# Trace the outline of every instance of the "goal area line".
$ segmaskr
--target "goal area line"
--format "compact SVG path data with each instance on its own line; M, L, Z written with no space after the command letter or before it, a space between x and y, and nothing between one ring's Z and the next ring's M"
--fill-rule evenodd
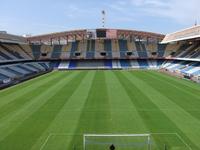
M112 137L126 137L130 136L135 137L140 137L138 136L142 137L146 137L152 135L150 134L85 134L82 136L87 137L85 136L94 137L109 137L107 136Z

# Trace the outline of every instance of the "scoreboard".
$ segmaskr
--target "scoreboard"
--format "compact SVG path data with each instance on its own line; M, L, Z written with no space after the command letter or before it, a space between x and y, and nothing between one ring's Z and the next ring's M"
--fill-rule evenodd
M117 30L113 29L89 29L91 30L87 30L87 38L90 39L102 38L105 39L103 38L113 39L117 38Z
M97 38L106 38L107 36L106 30L104 29L97 29L96 32Z

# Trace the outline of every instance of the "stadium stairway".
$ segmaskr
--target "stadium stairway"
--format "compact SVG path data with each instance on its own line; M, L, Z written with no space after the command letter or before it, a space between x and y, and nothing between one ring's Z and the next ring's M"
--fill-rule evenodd
M62 48L62 46L60 45L54 45L53 50L51 57L53 59L60 59Z
M136 41L135 44L136 48L139 58L148 58L148 56L145 45L139 41Z
M127 40L118 40L119 45L120 57L122 59L126 58L126 54L128 50Z
M74 58L75 57L75 53L78 49L78 47L79 41L75 41L73 42L72 43L72 44L70 52L70 58Z
M60 63L58 67L59 70L62 70L69 69L69 61L64 61L60 62Z
M130 60L131 68L134 69L139 69L140 67L137 60Z
M104 40L104 50L105 50L107 54L107 58L110 59L112 59L112 44L111 40Z
M113 60L112 63L112 68L115 69L121 69L121 65L119 61L117 60Z
M95 40L87 40L87 48L86 55L86 59L94 59L95 55Z
M159 58L163 58L164 56L167 45L165 44L158 44L158 49L157 53L158 51L158 56Z
M34 59L38 60L40 58L41 52L41 45L33 45L31 46L32 50L32 53L34 57Z

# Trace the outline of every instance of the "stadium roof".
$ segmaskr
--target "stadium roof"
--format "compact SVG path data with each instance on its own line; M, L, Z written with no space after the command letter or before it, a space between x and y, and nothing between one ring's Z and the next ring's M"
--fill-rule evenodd
M0 42L13 43L21 43L19 44L27 43L27 41L24 37L10 34L4 33L5 32L0 32Z
M72 40L76 39L77 40L87 39L88 37L88 32L93 31L101 30L105 30L107 34L107 38L115 39L122 38L128 39L128 38L132 37L136 37L141 39L148 38L156 39L160 41L162 41L165 35L156 33L140 31L133 30L115 29L107 29L101 28L103 29L95 29L89 30L85 29L81 30L76 30L60 32L47 34L35 36L29 37L27 37L27 40L30 42L35 42L39 41L41 42L53 40L60 40L65 39Z
M200 25L196 26L194 26L190 28L189 28L179 31L166 35L162 42L160 43L167 43L180 41L193 39L200 38Z

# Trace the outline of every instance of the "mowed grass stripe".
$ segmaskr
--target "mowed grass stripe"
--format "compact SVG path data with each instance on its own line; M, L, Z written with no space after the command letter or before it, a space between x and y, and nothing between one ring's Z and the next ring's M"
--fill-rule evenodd
M51 134L53 134L46 144L43 146L43 150L53 150L57 149L62 150L66 150L68 146L69 146L73 139L76 134L77 127L79 126L79 120L81 119L81 115L87 98L92 85L95 74L96 71L89 71L76 90L65 105L52 123L52 124L46 132L42 137L41 141L36 144L33 148L32 150L37 150L41 148L41 147L44 143L47 137Z
M200 120L198 118L199 111L198 93L189 94L188 92L197 91L200 89L195 84L194 89L186 90L194 84L190 82L189 86L184 86L189 81L184 81L174 78L162 77L166 75L151 71L76 71L74 72L57 72L53 75L49 74L49 77L30 84L20 90L16 87L19 97L8 96L9 99L3 101L0 105L7 107L4 111L0 109L0 131L0 149L4 150L26 150L24 149L38 150L45 141L48 135L52 133L55 134L50 137L43 150L68 149L72 149L74 144L76 149L81 149L83 144L82 141L82 135L85 133L137 133L154 132L171 133L176 132L191 146L193 150L200 149L199 139L200 135ZM28 88L31 88L31 84L38 87L38 83L43 82L40 87L30 90L27 95L22 92ZM177 141L170 137L165 139L168 146L172 144L176 145ZM159 136L155 136L158 145L163 142ZM26 101L19 98L24 98L30 94L30 98ZM177 95L186 95L185 98L182 96L176 101ZM11 95L16 90L12 90L8 95ZM164 148L162 143L160 149ZM187 100L190 104L187 107ZM181 89L181 85L186 88ZM188 111L193 111L193 115ZM182 102L182 98L184 104L182 107ZM164 90L162 86L165 85ZM178 80L177 82L172 80ZM180 140L177 142L180 144Z
M176 132L181 135L184 140L189 144L192 149L199 149L200 146L197 141L199 140L199 132L191 132L191 130L195 129L199 131L200 131L200 124L199 120L198 120L192 116L168 98L158 91L146 81L143 80L146 78L146 73L145 75L140 72L141 73L137 72L131 73L132 72L127 72L125 73L128 78L133 78L135 81L135 86L141 90L148 98L151 102L159 108L159 114L164 114L163 117L165 117L166 121L159 120L163 118L158 117L160 118L159 119L157 123L158 125L154 127L165 125L167 129L162 131ZM155 79L154 82L158 82ZM155 114L154 117L156 116Z
M45 80L41 81L40 82L40 86L35 88L30 88L31 91L24 94L25 95L15 97L15 99L14 100L9 102L1 107L0 108L0 119L22 108L25 104L30 102L31 101L38 95L39 95L44 92L44 90L48 88L49 86L53 85L57 82L58 82L63 79L66 75L67 74L58 74L58 76L54 75L51 79L50 77ZM68 75L70 74L69 72Z
M0 132L2 135L1 137L0 135L0 140L2 139L10 133L23 121L27 118L33 113L41 106L58 91L62 88L65 83L66 82L70 81L75 75L75 73L66 74L61 72L57 74L63 74L67 75L62 79L61 77L58 81L55 81L55 83L51 83L48 88L42 89L40 90L43 91L40 95L36 95L30 102L23 106L23 108L19 109L13 113L10 114L0 120Z
M0 107L1 107L6 104L14 100L18 97L23 96L28 93L29 93L38 88L44 83L49 81L50 79L55 78L60 75L62 74L60 73L49 73L49 75L46 75L42 77L38 77L41 79L37 80L37 78L34 79L29 82L28 80L25 85L27 86L20 87L16 86L14 89L17 89L13 91L13 89L14 88L8 88L5 92L4 90L0 92L1 96Z
M147 94L144 94L140 88L136 87L134 83L137 82L132 78L130 78L126 76L126 73L128 72L124 72L118 71L120 72L115 72L115 74L121 84L126 91L127 95L129 96L132 101L132 102L141 118L143 123L148 131L145 133L163 133L169 130L169 132L171 132L171 128L169 127L173 127L173 124L171 124L170 120L159 110L157 106L152 103L146 95ZM163 148L163 145L159 144L159 138L157 137L153 137L155 141L154 146L160 149ZM170 145L171 143L167 141L165 141L165 144ZM140 111L143 110L151 110L151 109L155 111ZM159 126L158 122L162 122L161 126L160 124ZM133 125L136 123L132 122L132 126ZM144 134L142 133L138 133L139 134ZM137 130L136 129L136 134L137 132Z
M176 83L177 86L178 84L181 88L181 86L185 88L193 93L195 90L195 93L199 94L197 93L200 92L200 84L197 84L185 79L182 79L167 75L168 74L161 73L157 71L147 71L151 74L153 74L159 76L159 77L168 81L172 83Z
M36 78L31 79L16 85L5 89L4 90L0 90L1 97L3 98L3 97L8 95L11 94L12 94L19 91L19 90L24 89L31 87L36 83L40 83L39 82L44 80L44 79L56 74L58 73L55 71L53 72L51 72L40 76Z
M200 112L199 108L200 104L200 92L198 98L197 95L193 95L189 94L187 90L189 90L182 87L182 89L176 85L176 81L172 86L172 83L170 83L164 79L151 74L145 73L146 78L144 78L145 81L150 84L157 90L164 95L170 99L185 110L186 111L190 113L193 116L200 120ZM159 87L160 84L162 84L166 86ZM156 82L151 82L154 81L155 81L156 79ZM193 93L192 91L189 93Z
M84 106L82 112L78 125L76 130L75 135L67 149L73 149L74 145L79 147L80 149L83 145L83 134L91 133L98 134L105 133L109 133L112 127L109 125L111 124L110 117L110 110L108 97L107 88L105 80L105 72L103 71L96 71L89 93ZM81 136L76 136L79 135Z
M57 82L51 85L51 83L48 89L42 89L44 90L42 94L38 95L31 101L25 105L24 104L23 109L20 109L14 113L11 114L1 119L0 128L1 137L0 135L0 141L10 134L17 128L21 125L22 122L28 118L43 105L60 90L65 85L72 79L76 76L76 73L74 72L68 75L67 72L65 77ZM64 72L59 72L59 74L65 74Z
M133 102L131 97L127 94L127 92L124 87L114 73L119 74L119 72L108 71L107 73L106 71L106 81L107 85L108 93L110 104L111 117L112 125L112 132L116 134L120 134L130 133L128 134L137 133L147 133L150 131L146 128L146 124L143 121L140 115L137 111L136 107Z
M145 72L150 76L153 77L157 76L158 77L159 75L159 78L156 78L166 83L167 85L177 88L180 92L181 94L181 91L185 93L184 95L186 95L186 94L193 97L196 97L196 99L200 100L200 85L199 88L192 88L191 86L187 86L182 84L179 82L172 80L171 79L171 78L163 76L162 75L161 73L157 74L156 72L147 72L149 73ZM193 83L192 82L193 86L193 87L197 84Z
M81 73L76 75L73 79L68 82L65 82L60 90L58 91L50 98L35 112L28 118L22 122L20 126L9 135L0 142L0 149L10 150L15 149L26 150L31 148L32 146L42 134L48 127L54 119L64 105L67 101L67 98L71 96L82 79L86 74L85 73ZM66 94L63 98L62 93Z

